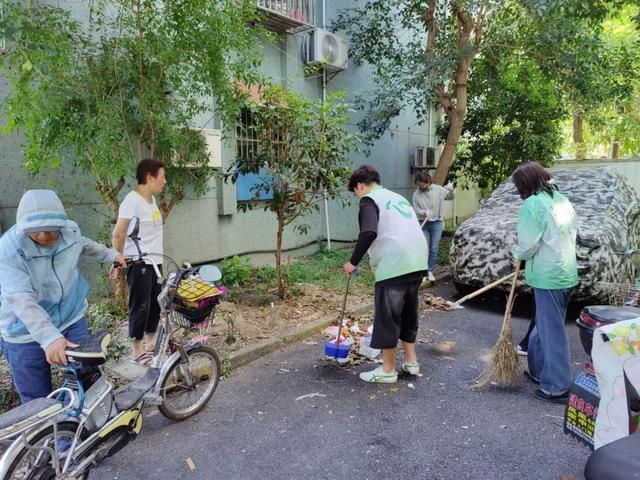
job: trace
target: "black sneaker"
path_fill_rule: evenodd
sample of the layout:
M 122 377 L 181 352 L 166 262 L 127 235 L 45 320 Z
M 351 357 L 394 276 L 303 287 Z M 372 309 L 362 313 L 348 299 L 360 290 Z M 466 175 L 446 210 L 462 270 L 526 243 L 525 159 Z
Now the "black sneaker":
M 539 399 L 549 402 L 553 403 L 562 404 L 566 403 L 568 399 L 568 391 L 562 394 L 558 395 L 554 395 L 548 394 L 539 389 L 534 392 L 534 396 Z

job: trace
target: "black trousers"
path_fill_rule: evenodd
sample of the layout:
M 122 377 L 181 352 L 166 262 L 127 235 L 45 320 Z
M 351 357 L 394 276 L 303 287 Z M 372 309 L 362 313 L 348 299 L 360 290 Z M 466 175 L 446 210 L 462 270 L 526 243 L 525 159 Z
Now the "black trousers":
M 395 348 L 399 340 L 410 343 L 415 343 L 417 335 L 419 319 L 419 301 L 418 292 L 422 280 L 412 282 L 385 286 L 375 285 L 374 325 L 371 343 L 372 348 L 380 349 Z
M 159 324 L 160 308 L 157 299 L 161 289 L 157 276 L 152 265 L 142 264 L 132 264 L 127 271 L 127 281 L 129 289 L 128 315 L 129 331 L 129 338 L 136 340 L 142 340 L 145 333 L 154 334 Z

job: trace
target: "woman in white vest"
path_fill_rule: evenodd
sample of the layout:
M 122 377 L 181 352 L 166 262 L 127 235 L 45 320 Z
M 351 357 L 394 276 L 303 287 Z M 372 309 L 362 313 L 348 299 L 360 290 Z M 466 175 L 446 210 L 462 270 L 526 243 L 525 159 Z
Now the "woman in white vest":
M 370 263 L 375 275 L 375 302 L 374 327 L 370 347 L 382 350 L 383 365 L 371 371 L 361 373 L 360 378 L 366 382 L 395 383 L 398 377 L 395 361 L 395 356 L 398 339 L 403 342 L 404 356 L 403 373 L 417 375 L 420 371 L 415 348 L 419 317 L 418 289 L 428 267 L 428 255 L 426 241 L 421 231 L 414 209 L 404 197 L 382 187 L 379 174 L 372 165 L 363 165 L 353 172 L 347 187 L 360 199 L 359 217 L 360 233 L 350 261 L 344 264 L 345 273 L 351 275 L 367 251 L 370 257 Z

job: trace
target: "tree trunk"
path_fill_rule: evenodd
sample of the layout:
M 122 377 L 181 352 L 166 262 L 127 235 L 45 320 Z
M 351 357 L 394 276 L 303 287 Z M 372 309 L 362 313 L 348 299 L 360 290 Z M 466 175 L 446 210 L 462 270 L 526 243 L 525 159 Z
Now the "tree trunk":
M 282 268 L 282 245 L 284 225 L 284 220 L 280 214 L 278 214 L 278 218 L 277 237 L 275 257 L 276 263 L 275 267 L 276 273 L 278 293 L 279 298 L 283 300 L 286 298 L 286 287 L 283 281 Z
M 612 143 L 612 149 L 611 158 L 614 159 L 618 159 L 619 157 L 620 143 L 619 139 L 615 138 L 614 139 Z
M 121 272 L 115 281 L 115 287 L 114 296 L 115 300 L 118 305 L 126 306 L 128 303 L 128 286 L 125 273 Z
M 118 194 L 125 184 L 125 180 L 122 176 L 114 186 L 110 181 L 97 178 L 96 185 L 96 189 L 99 194 L 107 204 L 111 210 L 113 217 L 117 222 L 119 207 Z M 128 299 L 128 288 L 125 274 L 122 270 L 115 281 L 115 290 L 114 294 L 115 300 L 119 305 L 126 306 Z
M 433 180 L 435 184 L 443 185 L 454 158 L 461 135 L 463 127 L 465 112 L 459 112 L 457 109 L 448 115 L 449 123 L 449 127 L 444 148 L 440 156 L 438 166 L 434 175 Z
M 462 2 L 454 1 L 452 5 L 456 19 L 457 45 L 460 55 L 456 61 L 456 67 L 451 83 L 452 88 L 447 92 L 442 85 L 436 87 L 435 94 L 449 121 L 449 128 L 444 148 L 439 161 L 433 180 L 437 184 L 443 184 L 453 161 L 462 132 L 467 110 L 469 69 L 476 56 L 480 52 L 486 11 L 482 8 L 475 13 L 475 21 L 470 10 L 466 9 Z M 435 47 L 435 34 L 437 30 L 437 25 L 434 15 L 438 1 L 431 0 L 423 18 L 428 34 L 426 52 L 427 61 L 431 61 L 434 57 Z
M 444 109 L 449 122 L 449 127 L 443 151 L 440 156 L 438 166 L 433 178 L 434 183 L 443 185 L 454 158 L 462 132 L 467 109 L 467 96 L 468 98 L 467 84 L 469 73 L 469 60 L 460 60 L 456 66 L 455 79 L 455 103 L 445 94 L 441 90 L 437 92 L 440 103 Z
M 586 156 L 586 150 L 584 142 L 583 126 L 584 116 L 584 112 L 578 109 L 575 109 L 573 115 L 573 138 L 576 154 L 576 160 L 583 160 Z

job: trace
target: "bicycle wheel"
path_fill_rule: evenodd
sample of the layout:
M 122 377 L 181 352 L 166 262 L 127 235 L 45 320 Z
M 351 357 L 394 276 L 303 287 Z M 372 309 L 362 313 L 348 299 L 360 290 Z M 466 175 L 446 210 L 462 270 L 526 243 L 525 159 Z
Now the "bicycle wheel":
M 189 362 L 182 364 L 180 357 L 176 359 L 160 382 L 162 399 L 162 403 L 158 407 L 161 413 L 169 419 L 179 421 L 189 418 L 203 409 L 213 394 L 219 383 L 221 367 L 218 355 L 214 349 L 207 347 L 197 347 L 187 352 Z M 192 386 L 189 386 L 185 379 L 188 374 L 191 378 Z
M 52 462 L 51 455 L 45 451 L 32 451 L 25 447 L 18 452 L 12 463 L 7 475 L 3 480 L 52 480 L 56 478 L 56 473 Z M 78 427 L 77 423 L 71 422 L 62 422 L 57 425 L 58 441 L 58 446 L 62 442 L 70 446 Z M 29 445 L 54 448 L 54 430 L 52 425 L 37 433 L 29 441 Z M 80 477 L 84 480 L 88 478 L 89 472 L 88 470 Z M 61 467 L 65 459 L 61 457 L 60 461 Z M 81 440 L 87 436 L 82 433 Z

